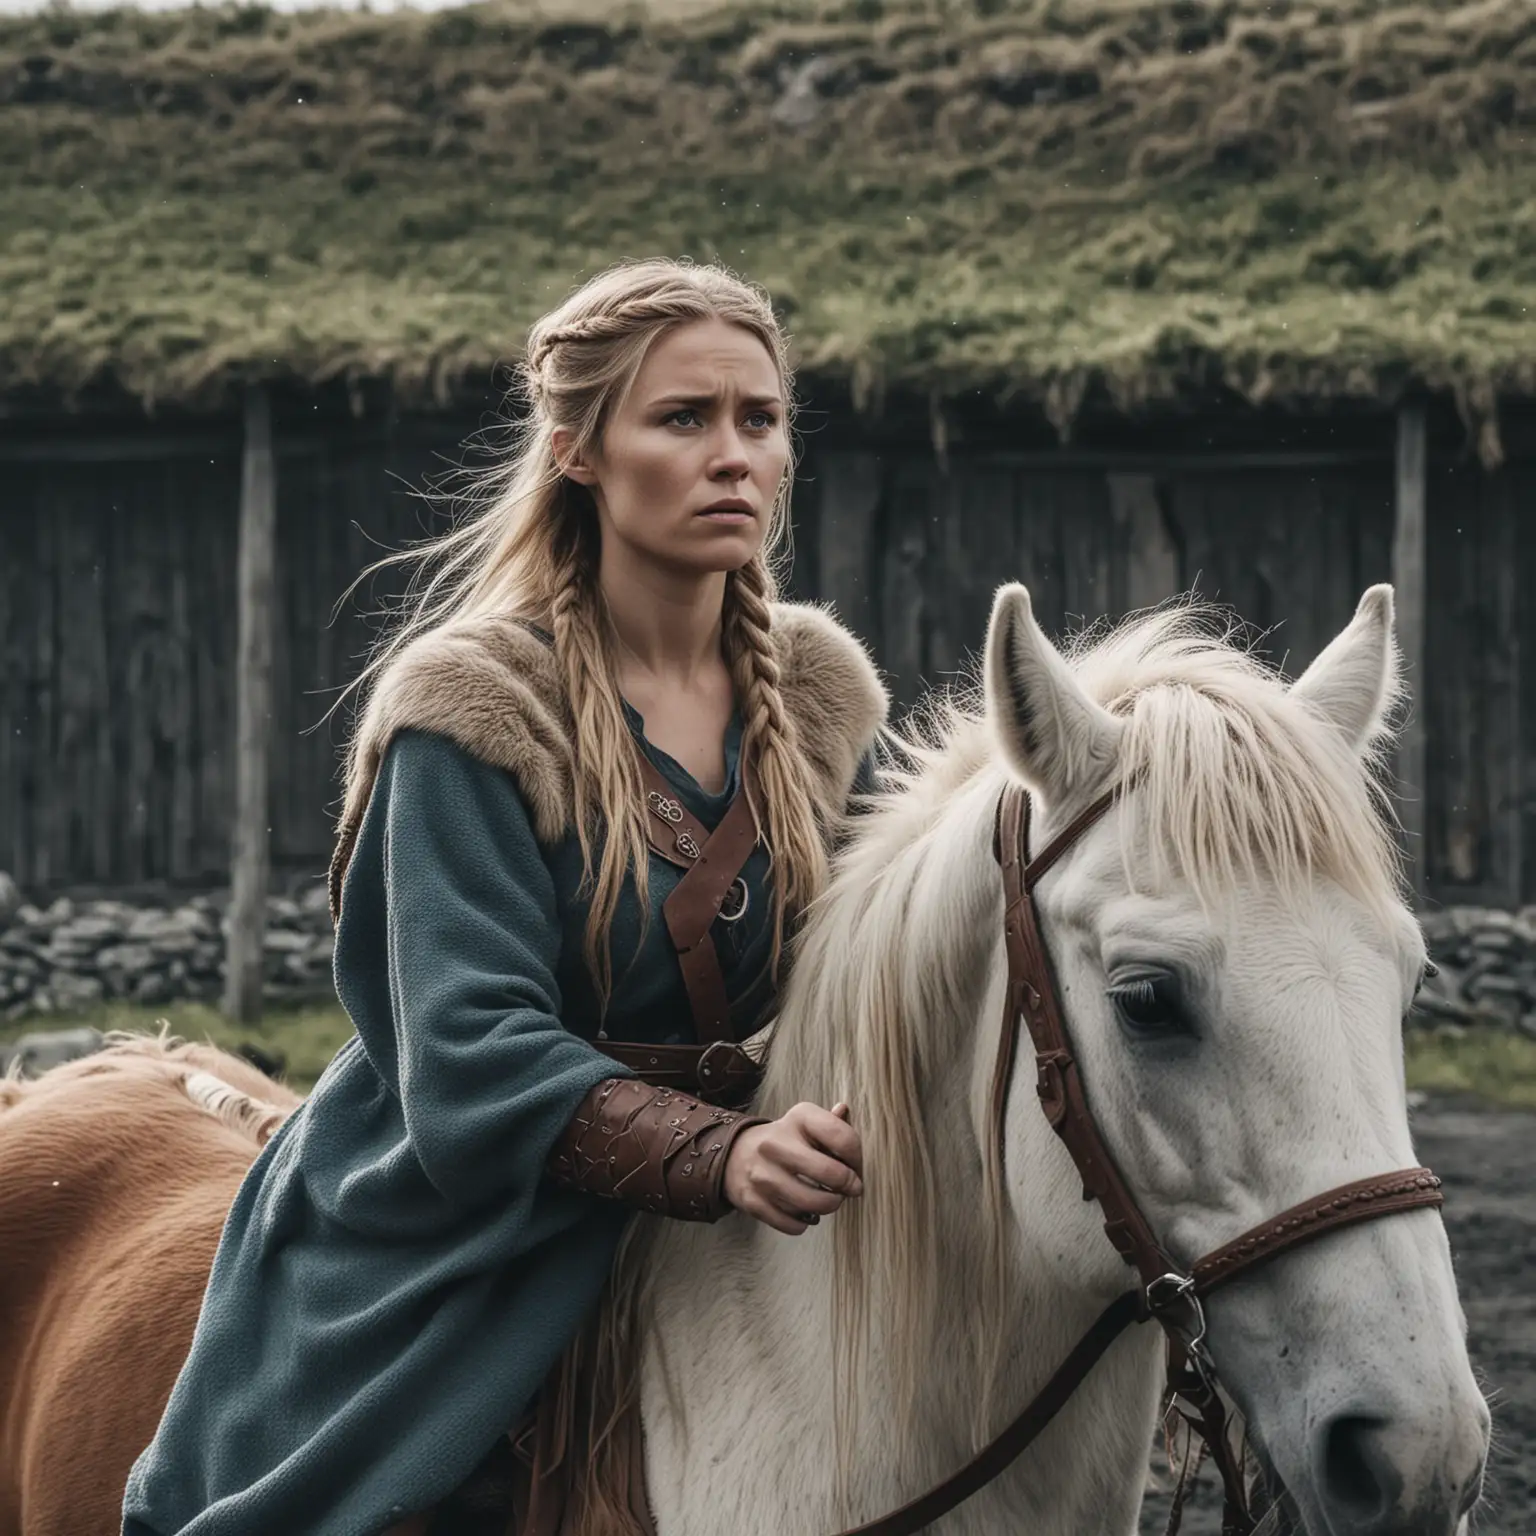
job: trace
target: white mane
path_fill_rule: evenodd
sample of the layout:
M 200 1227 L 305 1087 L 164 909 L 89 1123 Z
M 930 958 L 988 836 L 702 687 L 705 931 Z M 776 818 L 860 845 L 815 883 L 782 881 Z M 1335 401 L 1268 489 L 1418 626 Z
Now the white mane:
M 803 936 L 775 1036 L 760 1112 L 778 1116 L 797 1098 L 854 1104 L 869 1172 L 865 1197 L 841 1210 L 835 1224 L 839 1381 L 850 1392 L 872 1338 L 878 1337 L 900 1401 L 911 1408 L 938 1340 L 939 1307 L 969 1309 L 975 1380 L 990 1381 L 1009 1305 L 1001 1274 L 1002 1193 L 997 1171 L 977 1148 L 994 1220 L 986 1221 L 990 1252 L 940 1255 L 938 1202 L 924 1090 L 934 1066 L 960 1050 L 979 1009 L 1001 938 L 1001 890 L 991 852 L 992 812 L 1006 776 L 973 689 L 937 705 L 893 746 L 905 765 L 889 768 Z M 1079 637 L 1066 652 L 1076 678 L 1097 702 L 1129 722 L 1117 771 L 1122 783 L 1134 778 L 1141 815 L 1120 819 L 1127 836 L 1149 831 L 1155 883 L 1184 879 L 1210 904 L 1241 878 L 1262 878 L 1286 889 L 1325 874 L 1380 911 L 1399 900 L 1398 854 L 1385 804 L 1357 753 L 1270 668 L 1242 647 L 1219 612 L 1181 602 Z M 1388 726 L 1376 723 L 1366 760 L 1388 744 Z M 974 1434 L 985 1437 L 988 1393 L 982 1392 Z

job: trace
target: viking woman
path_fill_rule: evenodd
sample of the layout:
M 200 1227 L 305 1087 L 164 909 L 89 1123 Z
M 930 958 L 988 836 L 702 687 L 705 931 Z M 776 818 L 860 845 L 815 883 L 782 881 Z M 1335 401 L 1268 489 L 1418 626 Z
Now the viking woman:
M 597 1301 L 633 1210 L 711 1222 L 731 1208 L 794 1235 L 861 1191 L 859 1139 L 842 1106 L 799 1105 L 774 1123 L 743 1113 L 756 1072 L 741 1044 L 770 1018 L 786 945 L 819 888 L 850 797 L 867 779 L 886 697 L 861 646 L 821 610 L 778 602 L 771 562 L 785 530 L 792 473 L 791 382 L 783 339 L 764 295 L 716 268 L 645 261 L 599 275 L 532 328 L 524 364 L 523 440 L 478 512 L 435 543 L 406 618 L 364 672 L 368 701 L 350 746 L 345 804 L 332 877 L 336 982 L 357 1032 L 252 1167 L 228 1216 L 191 1348 L 155 1438 L 136 1463 L 125 1494 L 125 1536 L 369 1536 L 442 1506 L 522 1417 Z

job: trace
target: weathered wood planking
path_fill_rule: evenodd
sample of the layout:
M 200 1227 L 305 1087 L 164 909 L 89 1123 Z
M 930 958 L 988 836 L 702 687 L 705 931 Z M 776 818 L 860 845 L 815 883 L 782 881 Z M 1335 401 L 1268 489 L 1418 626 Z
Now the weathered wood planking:
M 274 785 L 274 858 L 281 863 L 302 863 L 328 841 L 336 790 L 336 767 L 343 734 L 336 719 L 326 717 L 354 672 L 353 657 L 362 647 L 361 625 L 350 605 L 333 621 L 332 614 L 348 583 L 369 559 L 355 533 L 355 523 L 377 524 L 358 494 L 362 478 L 381 480 L 375 462 L 361 475 L 353 454 L 334 451 L 296 456 L 284 466 L 290 481 L 280 502 L 279 547 L 284 561 L 276 667 L 285 684 L 279 693 L 275 730 L 284 747 L 283 772 Z
M 1260 650 L 1293 673 L 1305 666 L 1349 618 L 1365 586 L 1390 578 L 1391 468 L 1276 469 L 1108 473 L 1076 468 L 1053 472 L 994 454 L 955 462 L 943 476 L 925 456 L 882 457 L 861 453 L 819 459 L 821 562 L 840 612 L 869 613 L 861 632 L 871 638 L 902 702 L 950 673 L 980 644 L 993 593 L 1007 579 L 1026 582 L 1042 625 L 1059 637 L 1187 590 L 1232 607 L 1260 633 Z M 878 595 L 871 606 L 861 588 Z
M 933 608 L 943 595 L 934 592 L 937 562 L 931 559 L 930 538 L 935 518 L 934 501 L 938 470 L 930 461 L 902 458 L 887 465 L 886 496 L 882 506 L 883 517 L 876 523 L 875 542 L 878 564 L 876 621 L 878 638 L 877 652 L 892 678 L 894 703 L 904 710 L 915 703 L 927 681 L 928 643 Z
M 796 567 L 807 571 L 806 583 L 817 596 L 832 603 L 840 618 L 858 634 L 868 636 L 874 632 L 876 600 L 876 520 L 884 495 L 881 456 L 866 450 L 814 453 L 807 458 L 804 481 L 798 492 L 799 506 L 813 505 L 815 510 L 805 512 L 805 525 L 815 542 L 806 550 L 797 538 Z
M 1155 606 L 1181 590 L 1182 580 L 1178 545 L 1170 525 L 1164 492 L 1155 473 L 1141 472 L 1110 472 L 1106 478 L 1116 555 L 1111 570 L 1110 612 L 1128 612 Z
M 1433 467 L 1429 477 L 1425 650 L 1428 675 L 1425 689 L 1426 773 L 1425 798 L 1426 884 L 1431 895 L 1446 901 L 1510 901 L 1530 893 L 1522 881 L 1518 848 L 1524 768 L 1521 751 L 1519 648 L 1521 571 L 1516 567 L 1519 482 L 1527 499 L 1533 487 L 1531 472 L 1505 469 L 1490 475 L 1468 464 Z
M 1536 467 L 1525 462 L 1502 471 L 1507 480 L 1506 506 L 1513 525 L 1512 579 L 1514 584 L 1513 656 L 1518 678 L 1516 701 L 1518 721 L 1514 737 L 1513 805 L 1509 824 L 1521 853 L 1519 899 L 1528 902 L 1536 898 L 1536 600 L 1536 515 Z
M 12 869 L 34 868 L 37 831 L 33 809 L 39 765 L 37 741 L 46 731 L 44 671 L 36 649 L 48 625 L 44 624 L 41 593 L 46 565 L 41 543 L 41 525 L 32 502 L 33 485 L 21 474 L 11 474 L 0 498 L 0 603 L 0 846 L 8 850 Z
M 1427 449 L 1425 408 L 1420 400 L 1408 400 L 1397 411 L 1392 569 L 1397 640 L 1410 703 L 1401 720 L 1394 765 L 1403 850 L 1416 898 L 1423 900 L 1428 872 L 1424 831 L 1425 741 L 1423 708 L 1414 707 L 1422 696 L 1425 673 L 1425 585 L 1427 553 L 1426 484 Z
M 933 555 L 929 575 L 936 597 L 931 618 L 927 664 L 932 683 L 945 684 L 965 676 L 978 657 L 995 592 L 1003 579 L 1014 579 L 1019 569 L 1019 533 L 1016 514 L 1017 474 L 1011 465 L 980 461 L 954 463 L 938 485 Z
M 86 462 L 14 465 L 0 515 L 0 586 L 7 666 L 0 687 L 7 748 L 0 760 L 1 864 L 30 886 L 216 878 L 226 867 L 229 803 L 222 777 L 222 721 L 232 674 L 232 640 L 233 518 L 208 514 L 223 501 L 236 467 L 150 461 L 120 466 Z M 196 709 L 199 676 L 219 717 L 211 731 Z
M 1184 472 L 1168 478 L 1164 491 L 1173 538 L 1180 551 L 1181 585 L 1206 599 L 1230 606 L 1254 631 L 1260 653 L 1295 676 L 1348 620 L 1366 586 L 1390 578 L 1389 546 L 1392 522 L 1390 466 L 1375 472 L 1349 468 L 1328 471 L 1271 469 L 1257 474 Z
M 237 647 L 235 671 L 235 795 L 232 819 L 230 903 L 225 922 L 226 970 L 222 1007 L 225 1016 L 249 1024 L 259 1019 L 262 1011 L 264 944 L 271 865 L 271 764 L 277 753 L 273 733 L 274 674 L 273 663 L 277 577 L 276 485 L 270 394 L 262 384 L 246 386 L 237 565 Z
M 328 849 L 340 803 L 340 758 L 355 700 L 341 694 L 359 672 L 380 629 L 381 613 L 402 592 L 409 573 L 394 567 L 362 583 L 350 601 L 343 596 L 367 567 L 447 525 L 442 514 L 408 492 L 440 465 L 426 452 L 395 452 L 387 469 L 376 449 L 343 443 L 284 460 L 285 486 L 279 505 L 279 545 L 283 567 L 277 674 L 286 683 L 279 691 L 275 733 L 284 745 L 280 776 L 274 781 L 274 858 L 288 869 L 315 868 L 317 850 Z
M 1006 579 L 1027 581 L 1042 621 L 1055 635 L 1195 587 L 1265 628 L 1264 653 L 1297 672 L 1347 619 L 1364 587 L 1391 576 L 1393 463 L 1205 463 L 1188 455 L 1161 464 L 955 451 L 942 475 L 925 447 L 902 442 L 837 450 L 825 434 L 814 440 L 796 496 L 795 592 L 832 601 L 892 677 L 899 705 L 952 676 L 981 642 L 993 592 Z M 83 883 L 208 882 L 225 878 L 231 813 L 238 453 L 218 446 L 208 454 L 8 464 L 0 505 L 0 859 L 28 890 Z M 1431 898 L 1529 896 L 1536 860 L 1522 858 L 1523 838 L 1536 835 L 1536 663 L 1536 621 L 1515 596 L 1536 577 L 1536 537 L 1520 514 L 1536 490 L 1534 467 L 1524 460 L 1492 477 L 1468 464 L 1430 476 L 1428 632 L 1420 696 L 1427 741 L 1426 847 Z M 367 651 L 379 607 L 399 593 L 404 576 L 386 572 L 331 617 L 343 592 L 368 562 L 443 525 L 410 491 L 457 459 L 463 423 L 405 421 L 393 433 L 315 432 L 277 450 L 278 580 L 271 796 L 273 865 L 290 874 L 324 867 L 337 799 L 337 761 L 350 713 L 323 718 Z

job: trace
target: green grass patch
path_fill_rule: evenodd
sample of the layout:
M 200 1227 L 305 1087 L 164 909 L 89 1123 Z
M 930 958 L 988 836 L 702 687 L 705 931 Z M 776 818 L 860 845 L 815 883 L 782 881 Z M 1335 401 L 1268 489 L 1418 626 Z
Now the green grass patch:
M 1445 1031 L 1411 1031 L 1407 1038 L 1407 1072 L 1409 1087 L 1430 1093 L 1457 1093 L 1470 1095 L 1498 1107 L 1536 1110 L 1536 1041 L 1509 1030 L 1478 1026 L 1458 1035 Z
M 154 1007 L 124 1003 L 108 1004 L 79 1013 L 38 1015 L 0 1025 L 0 1042 L 9 1042 L 28 1032 L 90 1026 L 102 1031 L 120 1030 L 156 1033 L 164 1022 L 177 1037 L 194 1042 L 208 1041 L 232 1052 L 246 1041 L 286 1063 L 282 1075 L 294 1090 L 307 1093 L 336 1052 L 354 1032 L 349 1017 L 336 1003 L 270 1010 L 254 1027 L 231 1024 L 214 1006 L 188 1002 Z

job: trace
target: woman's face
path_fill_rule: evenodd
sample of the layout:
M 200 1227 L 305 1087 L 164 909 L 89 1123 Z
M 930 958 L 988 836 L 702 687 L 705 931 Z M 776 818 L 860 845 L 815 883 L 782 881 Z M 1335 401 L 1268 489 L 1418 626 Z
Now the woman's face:
M 666 333 L 653 344 L 628 396 L 610 417 L 599 453 L 588 465 L 567 465 L 569 477 L 590 486 L 598 509 L 606 566 L 615 555 L 692 574 L 729 571 L 745 565 L 762 546 L 771 510 L 789 459 L 780 382 L 771 354 L 752 333 L 722 320 L 690 322 Z

